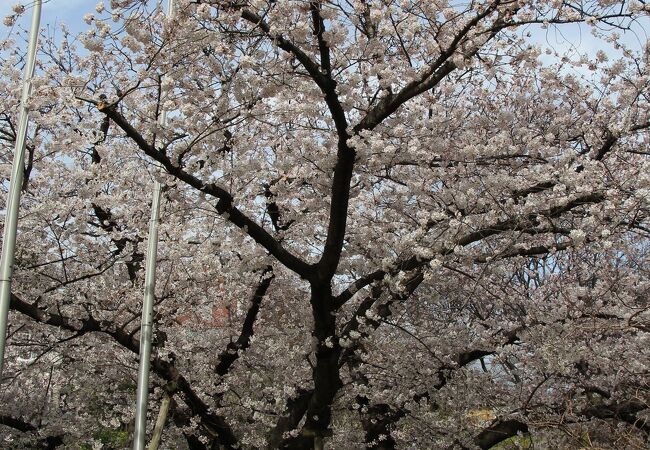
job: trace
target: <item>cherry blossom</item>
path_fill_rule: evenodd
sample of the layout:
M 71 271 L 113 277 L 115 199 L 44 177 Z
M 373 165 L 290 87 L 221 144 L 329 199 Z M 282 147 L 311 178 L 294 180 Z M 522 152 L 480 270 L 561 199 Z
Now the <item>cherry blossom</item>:
M 6 365 L 0 391 L 3 446 L 79 446 L 112 448 L 127 445 L 134 411 L 140 312 L 151 191 L 154 179 L 164 183 L 158 259 L 149 425 L 152 429 L 163 395 L 173 396 L 172 410 L 163 434 L 163 448 L 330 449 L 490 448 L 504 441 L 541 448 L 643 448 L 648 442 L 649 292 L 650 127 L 648 45 L 629 36 L 649 19 L 643 2 L 479 1 L 416 1 L 178 0 L 171 19 L 154 2 L 112 1 L 89 6 L 85 32 L 74 36 L 64 26 L 41 40 L 37 76 L 34 80 Z M 0 69 L 0 171 L 8 178 L 15 135 L 24 34 L 9 18 Z M 539 33 L 568 32 L 591 29 L 596 50 L 574 48 L 567 52 L 543 43 Z

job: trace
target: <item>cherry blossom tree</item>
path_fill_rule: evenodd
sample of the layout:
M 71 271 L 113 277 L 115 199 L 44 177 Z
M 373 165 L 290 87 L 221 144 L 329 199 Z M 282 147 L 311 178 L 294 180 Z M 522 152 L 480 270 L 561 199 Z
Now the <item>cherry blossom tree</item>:
M 164 183 L 157 279 L 151 427 L 164 391 L 173 397 L 171 415 L 162 438 L 165 448 L 216 449 L 491 448 L 503 442 L 538 448 L 646 448 L 649 434 L 649 273 L 650 126 L 647 36 L 640 34 L 650 9 L 644 2 L 337 0 L 178 0 L 173 19 L 147 2 L 112 0 L 83 16 L 90 29 L 77 37 L 63 26 L 44 32 L 31 102 L 32 122 L 20 219 L 6 367 L 1 386 L 0 420 L 7 446 L 126 446 L 133 414 L 149 197 L 154 178 Z M 4 20 L 10 31 L 2 49 L 0 143 L 3 177 L 8 177 L 16 125 L 23 33 L 15 22 L 23 7 Z M 600 51 L 556 50 L 539 37 L 578 30 L 590 32 Z M 158 121 L 162 110 L 169 111 L 166 126 Z

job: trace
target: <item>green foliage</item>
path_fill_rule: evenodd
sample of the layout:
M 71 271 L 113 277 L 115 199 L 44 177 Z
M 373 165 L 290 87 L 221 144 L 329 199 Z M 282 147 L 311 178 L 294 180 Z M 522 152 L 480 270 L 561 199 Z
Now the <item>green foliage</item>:
M 118 391 L 135 392 L 137 388 L 137 385 L 133 382 L 129 380 L 125 380 L 118 383 L 117 388 Z
M 127 446 L 129 439 L 129 435 L 128 431 L 107 429 L 106 428 L 98 431 L 93 434 L 93 438 L 103 444 L 105 449 L 121 449 Z M 80 450 L 92 450 L 92 445 L 88 443 L 81 443 L 78 448 Z
M 108 429 L 104 429 L 99 431 L 94 434 L 94 438 L 98 440 L 103 444 L 112 446 L 120 448 L 126 445 L 129 439 L 129 435 L 127 431 L 117 431 Z
M 493 447 L 492 446 L 492 450 L 533 450 L 533 442 L 532 438 L 529 434 L 525 434 L 527 435 L 515 436 L 510 438 L 503 441 L 499 444 Z

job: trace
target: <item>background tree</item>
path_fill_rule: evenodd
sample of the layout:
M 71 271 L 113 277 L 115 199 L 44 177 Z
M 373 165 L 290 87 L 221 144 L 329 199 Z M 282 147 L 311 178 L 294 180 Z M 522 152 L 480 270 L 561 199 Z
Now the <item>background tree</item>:
M 650 189 L 647 38 L 635 49 L 622 39 L 647 21 L 648 7 L 642 2 L 440 1 L 179 1 L 174 19 L 142 2 L 124 0 L 98 4 L 85 18 L 91 30 L 76 37 L 63 28 L 42 41 L 40 72 L 32 102 L 34 127 L 22 206 L 9 354 L 3 382 L 1 422 L 13 430 L 10 439 L 29 438 L 49 447 L 94 439 L 108 446 L 123 446 L 132 414 L 149 192 L 154 176 L 165 181 L 156 312 L 157 348 L 152 366 L 156 376 L 152 413 L 164 387 L 174 392 L 173 418 L 162 439 L 169 448 L 310 448 L 323 438 L 327 448 L 488 448 L 524 432 L 541 448 L 610 447 L 643 448 L 648 440 L 648 202 Z M 2 67 L 0 140 L 5 162 L 11 155 L 21 60 L 20 44 L 6 41 Z M 589 27 L 606 51 L 543 55 L 533 38 L 549 28 L 563 30 Z M 158 126 L 160 110 L 170 111 L 167 127 Z

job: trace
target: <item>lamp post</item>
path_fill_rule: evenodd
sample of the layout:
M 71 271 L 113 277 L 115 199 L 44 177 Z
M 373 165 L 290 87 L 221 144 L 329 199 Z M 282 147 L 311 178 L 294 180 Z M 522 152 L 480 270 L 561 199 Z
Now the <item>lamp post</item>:
M 145 274 L 145 288 L 140 336 L 140 357 L 136 398 L 136 413 L 133 450 L 145 450 L 147 403 L 148 399 L 149 375 L 152 339 L 152 322 L 155 285 L 155 272 L 156 266 L 160 199 L 161 187 L 159 181 L 154 182 L 151 218 L 148 240 L 148 247 Z
M 157 254 L 159 217 L 161 186 L 158 181 L 154 181 L 150 227 L 148 238 L 148 247 L 145 272 L 145 288 L 143 304 L 140 337 L 140 357 L 136 398 L 136 412 L 133 450 L 145 450 L 146 426 L 146 418 L 148 398 L 150 363 L 152 340 L 152 326 L 153 306 L 155 298 L 155 277 Z M 162 110 L 159 119 L 159 124 L 163 127 L 166 123 L 166 112 Z M 168 17 L 173 16 L 173 0 L 168 0 Z
M 24 175 L 24 158 L 29 115 L 28 105 L 31 89 L 31 82 L 34 71 L 42 4 L 42 0 L 34 0 L 31 27 L 29 37 L 27 59 L 24 69 L 18 128 L 16 135 L 14 155 L 7 202 L 5 224 L 3 236 L 2 251 L 0 259 L 0 377 L 2 372 L 5 351 L 8 314 L 11 298 L 11 281 L 14 259 L 19 204 Z

